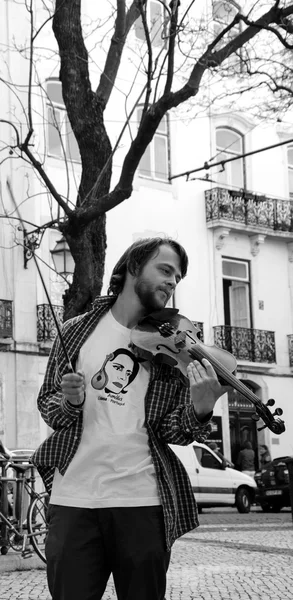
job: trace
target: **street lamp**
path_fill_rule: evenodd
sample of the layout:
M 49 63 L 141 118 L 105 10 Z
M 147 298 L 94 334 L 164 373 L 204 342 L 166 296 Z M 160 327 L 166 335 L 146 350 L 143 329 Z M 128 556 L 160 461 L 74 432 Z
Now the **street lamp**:
M 61 239 L 56 242 L 54 249 L 50 251 L 52 256 L 53 261 L 56 272 L 66 278 L 74 273 L 74 268 L 75 264 L 68 245 L 63 235 Z

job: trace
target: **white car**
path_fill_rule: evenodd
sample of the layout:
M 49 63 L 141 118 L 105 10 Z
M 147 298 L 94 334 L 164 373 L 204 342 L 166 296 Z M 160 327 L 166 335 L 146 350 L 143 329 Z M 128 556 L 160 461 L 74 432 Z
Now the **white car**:
M 250 508 L 255 499 L 256 483 L 253 478 L 232 468 L 227 466 L 225 459 L 222 459 L 204 444 L 194 442 L 187 446 L 169 445 L 183 464 L 189 476 L 196 501 L 200 510 L 204 507 L 236 506 L 240 513 L 246 513 L 250 512 Z

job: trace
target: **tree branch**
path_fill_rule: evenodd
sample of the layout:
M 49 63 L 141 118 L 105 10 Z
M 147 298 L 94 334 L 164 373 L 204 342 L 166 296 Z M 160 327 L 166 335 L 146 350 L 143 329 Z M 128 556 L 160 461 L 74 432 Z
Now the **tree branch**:
M 85 199 L 97 176 L 107 160 L 111 152 L 111 145 L 105 127 L 103 116 L 104 107 L 91 88 L 88 65 L 88 54 L 83 39 L 81 23 L 81 0 L 56 0 L 56 6 L 53 21 L 53 28 L 58 44 L 61 63 L 60 75 L 63 97 L 70 123 L 78 143 L 82 165 L 82 174 L 77 202 L 77 206 Z M 111 168 L 107 171 L 106 185 L 111 176 Z
M 30 41 L 29 66 L 28 89 L 28 116 L 29 128 L 23 145 L 28 145 L 30 140 L 33 133 L 32 107 L 31 102 L 32 80 L 33 56 L 33 15 L 32 0 L 30 0 L 30 7 L 27 6 L 27 9 L 30 15 Z
M 41 164 L 34 156 L 27 146 L 27 145 L 23 144 L 19 144 L 19 148 L 29 159 L 31 163 L 40 175 L 42 179 L 45 183 L 50 192 L 63 210 L 65 214 L 69 217 L 73 216 L 73 212 L 64 201 L 54 186 L 44 170 Z
M 103 72 L 101 75 L 99 84 L 96 93 L 97 97 L 105 109 L 108 102 L 115 83 L 116 78 L 120 64 L 125 43 L 129 32 L 131 28 L 140 15 L 139 5 L 145 5 L 147 0 L 134 0 L 126 13 L 125 10 L 125 0 L 117 0 L 117 14 L 114 33 L 111 42 Z
M 88 53 L 84 43 L 81 25 L 81 16 L 80 12 L 81 4 L 81 0 L 56 0 L 56 6 L 53 21 L 53 28 L 56 39 L 58 43 L 61 63 L 60 74 L 60 79 L 62 83 L 62 92 L 68 115 L 75 134 L 79 142 L 83 132 L 84 117 L 90 113 L 91 115 L 95 103 L 94 96 L 90 83 L 88 64 Z
M 177 32 L 178 16 L 178 12 L 179 8 L 180 0 L 172 0 L 171 5 L 171 14 L 169 32 L 169 39 L 168 58 L 167 75 L 165 87 L 164 92 L 166 94 L 170 92 L 171 90 L 174 74 L 174 57 L 176 36 Z
M 7 124 L 13 128 L 15 132 L 16 136 L 16 144 L 18 148 L 20 145 L 20 138 L 19 133 L 15 125 L 10 121 L 4 119 L 0 119 L 0 122 L 3 123 Z
M 146 11 L 144 10 L 142 2 L 139 3 L 139 8 L 144 30 L 146 40 L 148 56 L 147 80 L 146 89 L 146 93 L 141 119 L 143 119 L 145 113 L 148 107 L 151 93 L 151 84 L 153 76 L 153 62 L 152 45 L 149 32 L 146 15 Z
M 215 45 L 216 40 L 211 44 L 201 58 L 196 63 L 186 84 L 180 90 L 169 96 L 168 110 L 177 106 L 191 97 L 195 96 L 198 91 L 200 82 L 204 73 L 207 68 L 219 66 L 222 62 L 232 54 L 241 48 L 249 41 L 255 37 L 263 27 L 265 27 L 271 23 L 280 24 L 282 20 L 293 13 L 293 5 L 283 9 L 279 9 L 277 2 L 268 12 L 263 15 L 256 21 L 251 23 L 249 27 L 227 43 L 224 47 L 217 51 L 211 52 Z M 236 16 L 241 20 L 241 15 L 239 14 Z
M 279 31 L 269 25 L 262 25 L 260 29 L 269 31 L 275 35 L 279 40 L 284 47 L 288 49 L 293 49 L 293 44 L 289 44 Z M 241 16 L 241 20 L 243 20 L 246 25 L 251 26 L 249 25 L 254 25 L 255 27 L 254 23 L 244 16 Z M 283 29 L 285 29 L 284 26 Z

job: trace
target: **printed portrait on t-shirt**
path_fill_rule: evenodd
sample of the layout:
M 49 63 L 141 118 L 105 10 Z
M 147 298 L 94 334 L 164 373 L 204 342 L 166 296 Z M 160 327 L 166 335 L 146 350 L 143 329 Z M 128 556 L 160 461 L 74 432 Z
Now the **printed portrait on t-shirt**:
M 94 389 L 99 390 L 103 390 L 103 395 L 97 398 L 105 400 L 109 397 L 108 396 L 117 398 L 117 400 L 127 393 L 129 387 L 136 377 L 139 370 L 139 362 L 136 356 L 130 351 L 124 348 L 118 348 L 117 350 L 107 355 L 100 370 L 92 377 L 91 384 Z

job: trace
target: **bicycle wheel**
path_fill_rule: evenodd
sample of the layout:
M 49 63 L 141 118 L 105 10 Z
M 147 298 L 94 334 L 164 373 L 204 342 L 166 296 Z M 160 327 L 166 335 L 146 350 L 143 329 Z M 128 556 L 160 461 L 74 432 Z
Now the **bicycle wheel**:
M 48 528 L 46 518 L 49 501 L 49 496 L 45 491 L 36 496 L 28 507 L 27 520 L 28 533 L 30 541 L 37 555 L 46 563 L 45 552 L 45 544 Z

